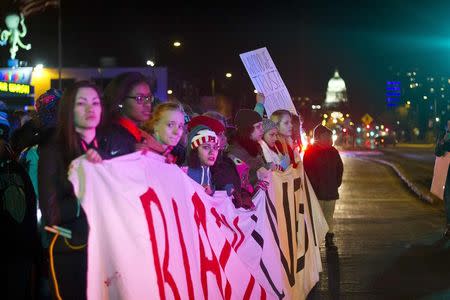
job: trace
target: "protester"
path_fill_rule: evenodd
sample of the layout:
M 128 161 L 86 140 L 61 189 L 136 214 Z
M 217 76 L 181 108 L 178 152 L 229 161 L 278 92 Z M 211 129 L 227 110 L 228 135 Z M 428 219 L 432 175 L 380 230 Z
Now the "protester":
M 211 167 L 215 164 L 219 151 L 219 140 L 215 132 L 203 125 L 197 125 L 189 133 L 188 137 L 187 164 L 187 175 L 204 187 L 206 194 L 213 195 L 215 191 L 214 182 L 213 184 L 210 167 Z
M 89 226 L 84 212 L 74 193 L 74 189 L 67 177 L 69 166 L 72 160 L 83 154 L 92 162 L 100 162 L 103 158 L 109 158 L 109 149 L 100 149 L 97 137 L 97 128 L 101 120 L 102 110 L 101 94 L 95 85 L 85 81 L 81 81 L 66 89 L 60 100 L 57 125 L 54 137 L 48 142 L 39 146 L 38 180 L 39 184 L 39 200 L 43 221 L 49 231 L 54 233 L 49 246 L 49 268 L 51 276 L 51 292 L 53 298 L 74 299 L 86 299 L 87 245 Z M 116 145 L 118 149 L 122 145 Z
M 329 230 L 325 237 L 326 247 L 329 250 L 336 250 L 337 248 L 333 240 L 334 235 L 333 228 L 333 218 L 336 202 L 339 198 L 338 189 L 342 183 L 343 165 L 341 158 L 337 149 L 332 146 L 332 131 L 323 125 L 317 125 L 314 130 L 314 144 L 308 148 L 303 157 L 303 164 L 307 175 L 315 192 L 329 227 Z
M 286 159 L 284 159 L 282 154 L 278 148 L 277 149 L 276 143 L 278 136 L 278 130 L 277 126 L 274 122 L 269 119 L 263 119 L 263 128 L 264 132 L 263 139 L 259 142 L 261 146 L 262 152 L 266 163 L 272 163 L 280 170 L 285 170 L 287 167 L 286 163 Z
M 125 154 L 130 153 L 135 151 L 138 143 L 140 150 L 148 144 L 155 149 L 158 145 L 152 137 L 140 128 L 144 123 L 150 119 L 154 97 L 150 88 L 150 83 L 146 77 L 140 73 L 136 72 L 127 72 L 118 75 L 106 86 L 104 94 L 105 116 L 104 126 L 106 133 L 110 138 L 110 140 L 119 140 L 128 147 L 123 147 Z
M 279 134 L 278 139 L 276 143 L 277 148 L 281 151 L 287 161 L 287 165 L 292 165 L 295 169 L 299 161 L 301 160 L 299 151 L 295 147 L 292 137 L 293 131 L 293 127 L 291 113 L 286 110 L 278 110 L 273 112 L 270 118 L 277 125 Z
M 183 134 L 185 123 L 185 115 L 183 109 L 179 104 L 171 102 L 168 102 L 157 105 L 150 119 L 143 126 L 144 130 L 151 134 L 152 137 L 157 143 L 146 144 L 142 150 L 148 150 L 157 153 L 166 157 L 166 162 L 171 163 L 175 163 L 178 159 L 171 152 L 173 149 L 179 142 Z
M 0 218 L 3 235 L 2 244 L 5 246 L 3 250 L 3 261 L 2 265 L 5 272 L 4 290 L 2 291 L 2 295 L 6 299 L 33 299 L 34 291 L 33 285 L 36 283 L 36 265 L 38 257 L 39 242 L 37 232 L 36 203 L 35 195 L 32 184 L 24 168 L 15 161 L 14 155 L 8 141 L 10 126 L 6 112 L 0 112 L 0 196 L 2 203 L 1 216 Z
M 253 207 L 253 203 L 251 203 L 251 197 L 258 188 L 266 189 L 268 187 L 265 181 L 274 164 L 266 164 L 262 156 L 262 151 L 259 143 L 262 139 L 263 135 L 262 118 L 257 112 L 247 109 L 242 109 L 237 112 L 235 119 L 235 124 L 237 128 L 237 136 L 230 146 L 228 154 L 235 164 L 241 180 L 241 187 L 242 205 L 245 209 Z
M 436 144 L 435 149 L 435 156 L 441 157 L 447 154 L 447 152 L 450 152 L 450 120 L 449 120 L 446 127 L 444 131 L 439 134 Z M 446 219 L 446 225 L 443 236 L 445 240 L 450 240 L 450 175 L 450 165 L 447 172 L 447 173 L 444 191 L 444 200 Z
M 39 145 L 47 142 L 54 133 L 57 122 L 57 111 L 62 92 L 56 89 L 50 89 L 38 97 L 35 102 L 36 118 L 29 121 L 12 136 L 22 141 L 22 145 L 30 145 L 23 150 L 19 157 L 19 161 L 25 168 L 30 178 L 34 188 L 36 200 L 39 201 L 38 184 L 38 173 L 39 151 Z M 46 267 L 48 263 L 48 235 L 44 228 L 44 224 L 38 218 L 38 232 L 41 243 L 41 247 L 38 252 L 39 254 L 37 268 L 38 275 L 39 295 L 44 298 L 49 296 L 48 271 Z M 39 216 L 42 215 L 38 204 L 37 212 Z
M 218 138 L 218 142 L 219 150 L 215 164 L 210 167 L 212 178 L 212 182 L 214 183 L 216 190 L 223 190 L 227 192 L 227 194 L 233 198 L 233 202 L 237 207 L 241 201 L 241 181 L 234 162 L 228 156 L 226 150 L 228 143 L 225 133 L 225 126 L 226 118 L 217 112 L 210 111 L 202 115 L 194 117 L 189 123 L 188 126 L 189 131 L 190 131 L 197 126 L 205 126 L 211 129 L 215 133 Z

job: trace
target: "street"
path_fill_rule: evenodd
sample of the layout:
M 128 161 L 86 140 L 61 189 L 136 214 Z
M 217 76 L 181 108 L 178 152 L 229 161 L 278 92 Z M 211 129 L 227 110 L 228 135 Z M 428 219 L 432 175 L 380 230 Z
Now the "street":
M 319 283 L 311 293 L 309 299 L 450 299 L 450 245 L 439 245 L 444 225 L 444 213 L 439 207 L 420 201 L 402 182 L 390 167 L 366 159 L 367 156 L 350 152 L 343 152 L 344 170 L 344 177 L 339 199 L 336 206 L 334 231 L 339 253 L 327 252 L 322 248 L 322 258 L 324 269 Z

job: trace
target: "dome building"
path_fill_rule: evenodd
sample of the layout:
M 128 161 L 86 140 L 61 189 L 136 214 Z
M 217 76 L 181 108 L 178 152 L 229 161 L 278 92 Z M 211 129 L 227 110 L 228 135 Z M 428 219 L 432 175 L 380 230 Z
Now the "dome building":
M 339 106 L 339 105 L 347 102 L 347 98 L 346 85 L 344 81 L 340 76 L 338 70 L 335 70 L 334 75 L 330 80 L 329 80 L 327 89 L 325 102 L 324 104 L 326 107 Z

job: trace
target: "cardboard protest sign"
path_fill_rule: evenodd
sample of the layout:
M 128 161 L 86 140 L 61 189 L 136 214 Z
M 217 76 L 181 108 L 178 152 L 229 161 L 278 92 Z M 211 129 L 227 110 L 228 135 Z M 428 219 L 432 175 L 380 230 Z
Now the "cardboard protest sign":
M 265 48 L 266 47 L 240 54 L 240 57 L 249 75 L 256 90 L 264 94 L 266 99 L 264 104 L 268 117 L 275 111 L 281 109 L 288 110 L 297 115 L 297 113 L 291 97 L 267 49 Z

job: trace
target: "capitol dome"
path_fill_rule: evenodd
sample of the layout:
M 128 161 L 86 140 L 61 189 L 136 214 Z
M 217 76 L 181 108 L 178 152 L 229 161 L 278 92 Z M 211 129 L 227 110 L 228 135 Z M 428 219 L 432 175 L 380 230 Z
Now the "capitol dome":
M 333 77 L 329 80 L 326 94 L 325 105 L 333 105 L 338 104 L 342 102 L 347 102 L 346 86 L 344 81 L 340 76 L 338 70 L 336 70 Z

